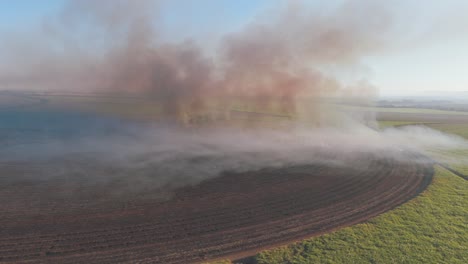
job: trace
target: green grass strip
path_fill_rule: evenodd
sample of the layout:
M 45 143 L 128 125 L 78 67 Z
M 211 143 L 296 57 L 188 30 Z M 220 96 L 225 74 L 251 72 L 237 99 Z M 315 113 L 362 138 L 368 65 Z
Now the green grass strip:
M 257 263 L 262 264 L 337 263 L 468 263 L 468 182 L 440 167 L 436 167 L 436 173 L 433 182 L 425 192 L 415 199 L 391 211 L 381 215 L 365 223 L 342 229 L 332 233 L 275 249 L 259 253 L 256 257 Z

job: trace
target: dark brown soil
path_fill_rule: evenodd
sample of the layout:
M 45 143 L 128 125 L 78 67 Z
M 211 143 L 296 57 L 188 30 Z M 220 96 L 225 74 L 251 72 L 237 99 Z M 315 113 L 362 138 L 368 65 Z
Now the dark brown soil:
M 95 196 L 63 196 L 59 199 L 51 193 L 62 191 L 65 185 L 52 182 L 33 183 L 27 182 L 11 184 L 0 188 L 0 262 L 5 263 L 186 263 L 196 263 L 215 259 L 247 256 L 262 249 L 330 231 L 340 227 L 358 223 L 398 206 L 424 190 L 432 179 L 433 169 L 430 163 L 397 161 L 392 159 L 373 158 L 366 166 L 358 165 L 346 169 L 323 164 L 307 165 L 242 173 L 227 173 L 217 178 L 205 181 L 198 185 L 177 189 L 169 199 L 163 200 L 134 194 L 119 198 L 103 199 L 96 190 Z M 11 177 L 13 170 L 2 165 L 1 178 Z M 416 154 L 406 153 L 409 160 L 421 159 Z

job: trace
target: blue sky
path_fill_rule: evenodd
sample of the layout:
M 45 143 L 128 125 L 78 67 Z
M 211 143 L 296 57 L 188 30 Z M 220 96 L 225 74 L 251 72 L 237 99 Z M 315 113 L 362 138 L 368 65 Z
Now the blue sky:
M 17 28 L 25 28 L 35 24 L 38 20 L 42 19 L 45 15 L 57 13 L 61 8 L 65 0 L 49 0 L 45 1 L 23 0 L 0 0 L 0 29 L 4 30 L 6 29 L 13 30 Z
M 420 0 L 397 0 L 392 2 L 392 8 L 396 10 L 396 26 L 407 33 L 408 41 L 393 49 L 388 52 L 374 54 L 363 59 L 363 64 L 368 70 L 367 78 L 378 87 L 383 95 L 414 94 L 423 91 L 449 91 L 468 90 L 468 17 L 468 1 L 462 0 L 449 0 L 445 1 L 431 0 L 426 1 Z M 162 15 L 164 23 L 165 33 L 176 39 L 192 36 L 199 37 L 209 42 L 213 38 L 219 37 L 222 33 L 236 31 L 244 25 L 273 6 L 279 0 L 187 0 L 183 1 L 170 1 Z M 61 9 L 66 0 L 0 0 L 0 32 L 20 32 L 39 24 L 42 18 L 57 14 Z M 313 7 L 319 6 L 323 1 L 311 0 L 307 2 Z M 340 2 L 343 0 L 336 0 L 330 2 Z M 413 39 L 413 35 L 419 36 Z
M 187 26 L 187 22 L 197 23 L 189 26 L 196 28 L 210 27 L 211 28 L 216 27 L 219 21 L 223 21 L 223 25 L 218 25 L 235 29 L 246 21 L 250 19 L 261 10 L 271 6 L 275 0 L 185 0 L 181 6 L 181 1 L 168 1 L 164 13 L 165 21 L 176 27 L 180 24 Z M 67 1 L 65 0 L 0 0 L 0 29 L 14 30 L 18 28 L 27 28 L 41 20 L 43 17 L 53 15 L 60 11 L 63 6 Z M 140 0 L 133 0 L 137 2 Z

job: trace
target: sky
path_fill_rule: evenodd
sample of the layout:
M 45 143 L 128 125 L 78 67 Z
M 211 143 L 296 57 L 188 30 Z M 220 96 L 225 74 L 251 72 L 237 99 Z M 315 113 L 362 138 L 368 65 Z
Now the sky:
M 434 0 L 397 0 L 385 3 L 392 13 L 392 29 L 395 39 L 385 50 L 367 55 L 360 62 L 366 79 L 379 89 L 380 95 L 423 95 L 427 91 L 452 92 L 468 90 L 468 15 L 468 0 L 448 0 L 444 1 Z M 287 1 L 273 0 L 186 0 L 184 1 L 169 1 L 162 10 L 160 19 L 154 22 L 162 24 L 162 33 L 167 39 L 180 40 L 189 37 L 196 39 L 205 47 L 213 46 L 225 32 L 236 32 L 259 17 L 268 15 L 267 11 Z M 45 19 L 61 11 L 66 0 L 0 0 L 0 32 L 25 32 L 41 23 Z M 320 1 L 310 0 L 304 2 L 311 8 L 323 8 L 329 5 L 337 5 L 345 0 Z

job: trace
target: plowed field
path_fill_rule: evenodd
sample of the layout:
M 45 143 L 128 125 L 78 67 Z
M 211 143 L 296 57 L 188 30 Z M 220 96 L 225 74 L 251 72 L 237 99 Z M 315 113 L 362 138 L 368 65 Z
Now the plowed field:
M 432 179 L 433 172 L 432 165 L 426 162 L 414 162 L 425 159 L 413 153 L 401 153 L 399 160 L 380 158 L 364 154 L 361 159 L 368 161 L 354 166 L 335 166 L 330 163 L 308 164 L 279 168 L 271 168 L 241 173 L 225 173 L 219 177 L 207 180 L 197 185 L 175 189 L 165 200 L 148 193 L 123 194 L 112 197 L 105 196 L 101 185 L 82 187 L 87 189 L 80 194 L 67 195 L 66 182 L 45 179 L 41 181 L 12 181 L 16 174 L 25 174 L 31 164 L 10 163 L 0 164 L 0 262 L 40 263 L 195 263 L 225 257 L 242 257 L 258 250 L 330 231 L 340 227 L 358 223 L 400 205 L 425 189 Z

